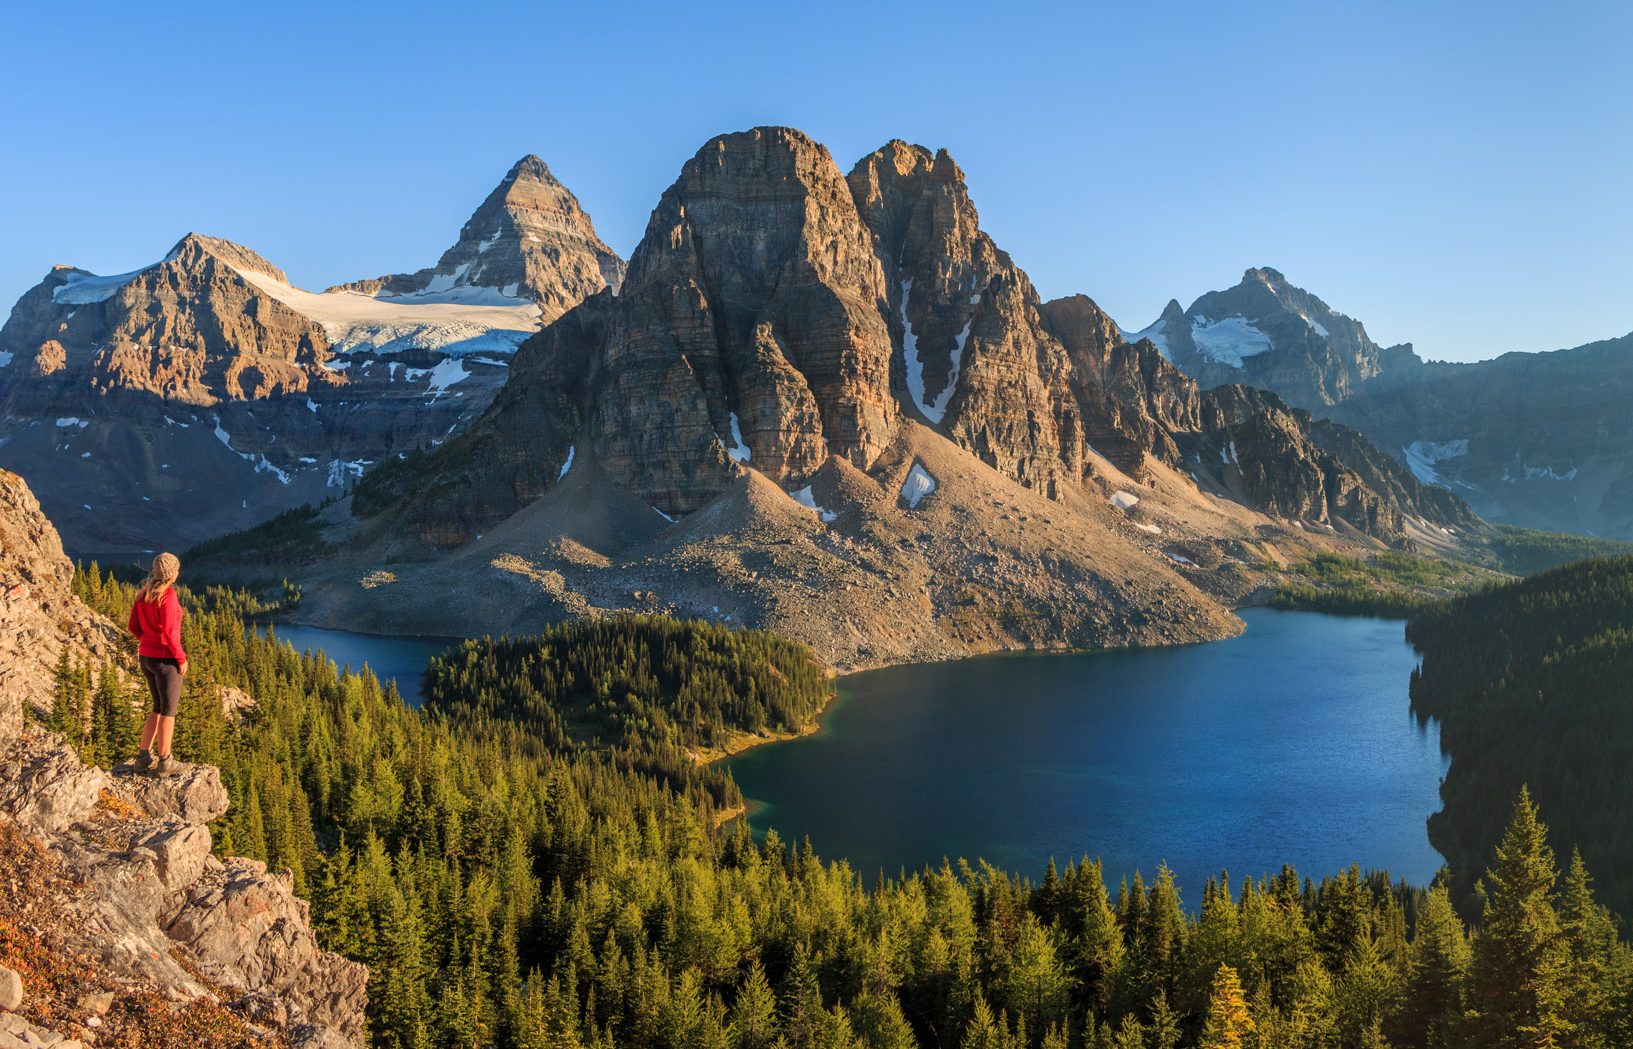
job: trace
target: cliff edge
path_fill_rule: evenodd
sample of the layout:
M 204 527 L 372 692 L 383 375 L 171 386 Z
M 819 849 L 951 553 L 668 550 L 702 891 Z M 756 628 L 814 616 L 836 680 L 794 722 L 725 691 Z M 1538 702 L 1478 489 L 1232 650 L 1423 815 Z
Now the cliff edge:
M 252 859 L 215 856 L 209 824 L 227 811 L 228 797 L 217 768 L 188 765 L 164 776 L 137 772 L 127 764 L 108 771 L 84 764 L 61 737 L 26 724 L 25 706 L 49 699 L 57 653 L 117 655 L 117 628 L 72 596 L 72 571 L 56 535 L 21 479 L 0 472 L 0 593 L 0 993 L 0 1048 L 110 1044 L 160 1047 L 281 1045 L 330 1049 L 364 1045 L 367 969 L 317 947 L 306 902 L 295 896 L 289 878 Z

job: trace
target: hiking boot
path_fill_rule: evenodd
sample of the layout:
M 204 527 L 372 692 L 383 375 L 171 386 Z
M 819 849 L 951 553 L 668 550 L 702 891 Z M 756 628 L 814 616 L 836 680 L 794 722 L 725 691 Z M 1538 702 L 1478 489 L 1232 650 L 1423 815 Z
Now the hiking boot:
M 157 758 L 153 768 L 155 773 L 161 775 L 168 774 L 173 768 L 173 763 L 172 759 L 168 754 Z
M 153 763 L 153 757 L 151 751 L 147 750 L 139 750 L 136 755 L 132 763 L 134 767 L 137 771 L 146 771 Z

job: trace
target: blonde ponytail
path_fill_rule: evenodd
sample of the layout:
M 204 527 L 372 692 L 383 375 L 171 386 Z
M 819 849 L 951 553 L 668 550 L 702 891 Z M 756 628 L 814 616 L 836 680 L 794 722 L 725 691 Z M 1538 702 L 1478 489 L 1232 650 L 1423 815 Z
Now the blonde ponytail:
M 179 576 L 180 560 L 173 554 L 165 552 L 154 558 L 150 572 L 138 590 L 138 599 L 147 602 L 156 602 L 162 599 L 166 590 L 170 589 Z

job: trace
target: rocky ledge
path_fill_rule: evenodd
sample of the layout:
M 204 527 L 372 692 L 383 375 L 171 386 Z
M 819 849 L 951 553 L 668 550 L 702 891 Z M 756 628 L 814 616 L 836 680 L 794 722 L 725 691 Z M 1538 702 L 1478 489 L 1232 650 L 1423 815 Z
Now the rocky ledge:
M 286 873 L 269 872 L 258 860 L 216 857 L 208 824 L 225 813 L 229 802 L 217 768 L 187 765 L 162 777 L 120 765 L 110 772 L 83 764 L 61 738 L 49 733 L 28 731 L 0 741 L 0 994 L 0 1047 L 111 1045 L 281 1045 L 333 1049 L 364 1044 L 367 969 L 317 947 L 306 902 L 296 897 Z

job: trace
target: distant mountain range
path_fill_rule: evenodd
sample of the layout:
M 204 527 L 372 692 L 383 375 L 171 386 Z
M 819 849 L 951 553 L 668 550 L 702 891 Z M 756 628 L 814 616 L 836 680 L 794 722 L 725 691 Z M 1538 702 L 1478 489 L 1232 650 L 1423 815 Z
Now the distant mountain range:
M 1359 321 L 1337 312 L 1272 269 L 1249 269 L 1234 288 L 1201 296 L 1185 311 L 1172 301 L 1158 320 L 1135 336 L 1147 338 L 1204 387 L 1243 383 L 1273 391 L 1292 404 L 1358 430 L 1411 469 L 1420 480 L 1454 491 L 1486 519 L 1531 527 L 1609 537 L 1633 538 L 1633 335 L 1548 353 L 1512 353 L 1470 364 L 1425 362 L 1407 344 L 1383 349 L 1371 340 Z
M 130 552 L 222 536 L 304 502 L 332 502 L 305 523 L 211 546 L 221 566 L 302 534 L 274 563 L 307 583 L 307 617 L 356 628 L 436 634 L 515 630 L 558 618 L 638 608 L 769 626 L 809 642 L 836 664 L 859 666 L 1024 645 L 1114 645 L 1217 638 L 1240 628 L 1226 609 L 1263 593 L 1285 565 L 1317 554 L 1394 548 L 1451 551 L 1485 526 L 1464 500 L 1484 493 L 1448 465 L 1485 439 L 1447 425 L 1424 429 L 1402 376 L 1435 374 L 1406 347 L 1378 348 L 1361 325 L 1267 269 L 1127 335 L 1086 295 L 1043 301 L 1025 274 L 983 230 L 960 169 L 948 154 L 894 140 L 842 172 L 826 149 L 794 129 L 766 127 L 710 139 L 663 195 L 627 268 L 540 159 L 524 157 L 489 195 L 435 266 L 308 293 L 247 247 L 191 234 L 151 267 L 112 278 L 60 267 L 21 299 L 0 335 L 0 463 L 26 476 L 76 552 Z M 1530 458 L 1524 466 L 1570 472 L 1560 458 Z
M 0 333 L 0 464 L 26 475 L 74 550 L 132 552 L 160 545 L 179 546 L 258 523 L 280 509 L 343 494 L 373 463 L 444 439 L 476 419 L 502 384 L 517 345 L 586 296 L 621 280 L 624 263 L 597 238 L 589 218 L 538 157 L 526 157 L 510 170 L 435 267 L 312 293 L 293 286 L 282 270 L 249 249 L 225 240 L 189 233 L 153 265 L 108 277 L 61 265 L 20 299 Z

